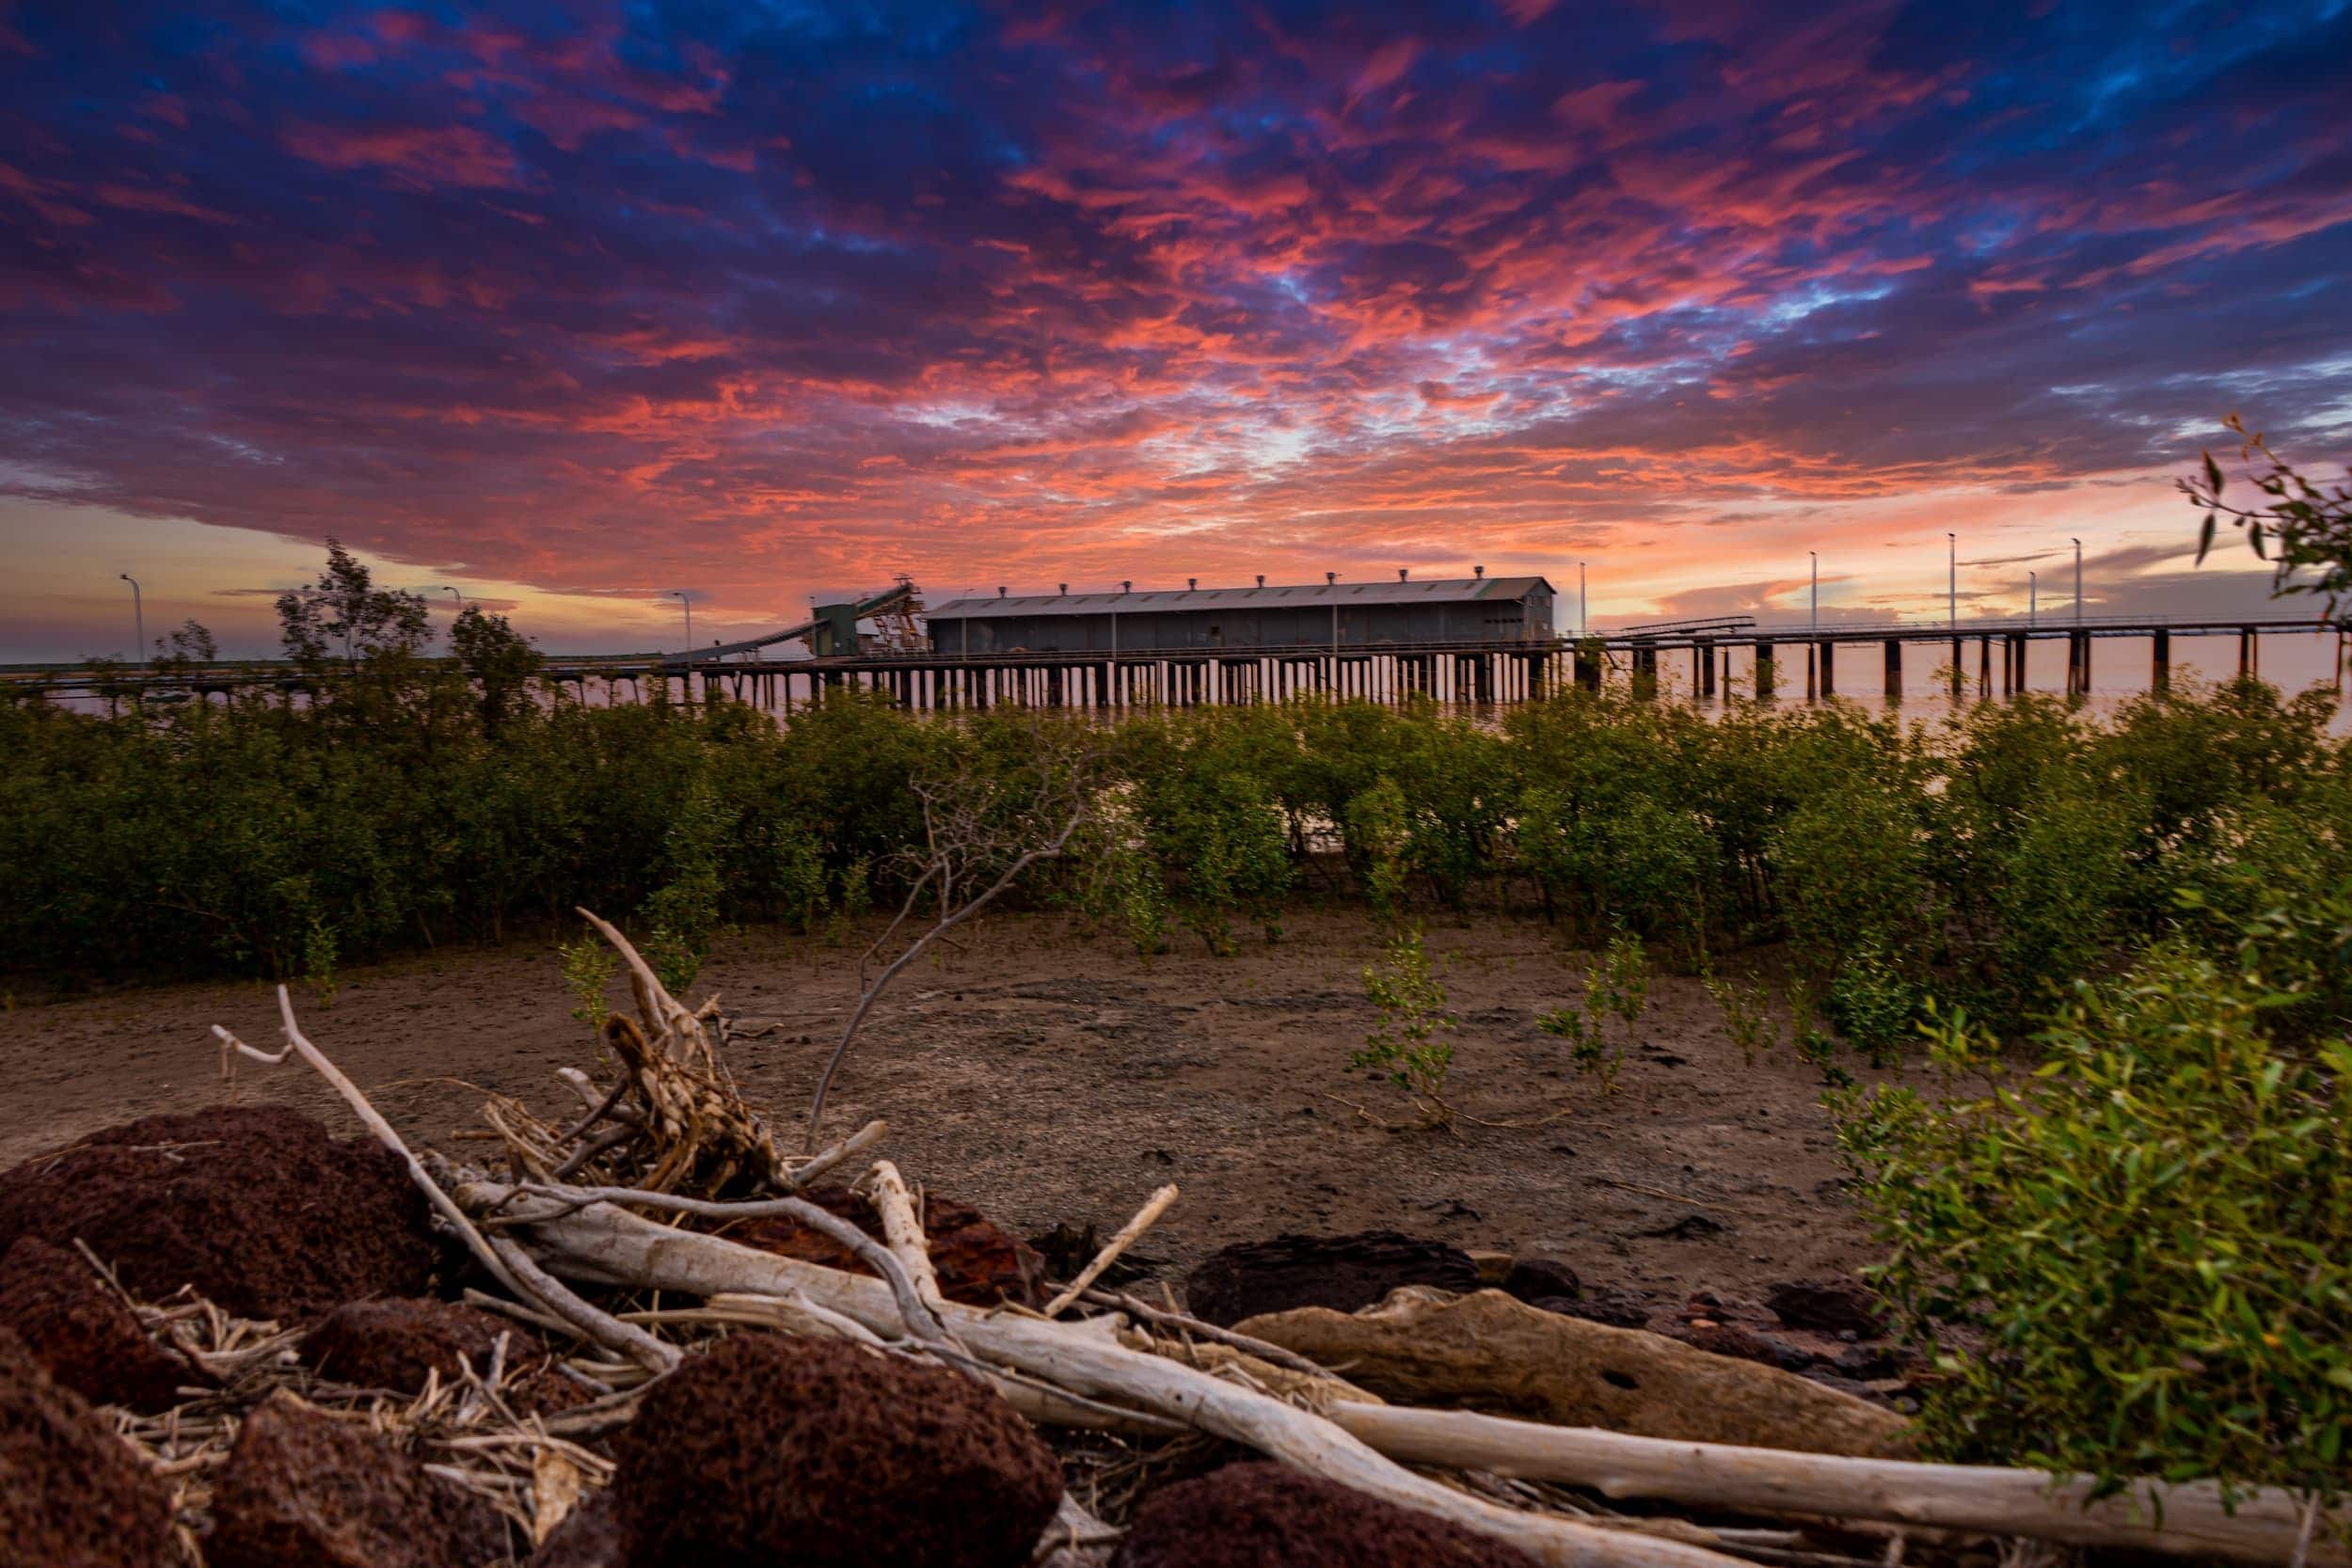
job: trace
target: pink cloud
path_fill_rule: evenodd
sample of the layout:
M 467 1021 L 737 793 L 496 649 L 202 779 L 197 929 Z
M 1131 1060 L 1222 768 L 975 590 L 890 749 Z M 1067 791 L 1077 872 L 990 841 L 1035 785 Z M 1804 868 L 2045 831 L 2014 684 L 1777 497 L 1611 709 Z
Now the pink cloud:
M 413 188 L 452 185 L 474 188 L 517 188 L 523 183 L 523 171 L 512 150 L 480 130 L 464 126 L 353 127 L 312 122 L 291 127 L 282 139 L 290 151 L 309 162 L 338 170 L 376 169 Z

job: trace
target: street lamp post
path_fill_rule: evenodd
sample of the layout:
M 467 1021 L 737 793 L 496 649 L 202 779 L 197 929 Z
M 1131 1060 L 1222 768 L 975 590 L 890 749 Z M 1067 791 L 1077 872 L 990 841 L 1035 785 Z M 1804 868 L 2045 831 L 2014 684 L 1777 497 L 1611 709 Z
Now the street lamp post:
M 119 573 L 119 579 L 131 585 L 134 594 L 135 650 L 136 662 L 143 668 L 147 661 L 147 648 L 143 626 L 143 604 L 140 584 L 127 573 Z
M 2078 537 L 2072 540 L 2074 551 L 2074 620 L 2078 626 L 2083 618 L 2082 568 L 2082 546 Z
M 1956 633 L 1957 626 L 1956 569 L 1956 534 L 1947 531 L 1947 619 L 1950 629 Z
M 685 639 L 684 653 L 691 661 L 693 644 L 691 626 L 691 600 L 686 591 L 670 591 L 669 596 L 675 596 L 679 598 L 684 610 L 685 624 Z
M 1809 630 L 1818 634 L 1818 551 L 1809 551 L 1811 582 L 1809 618 Z
M 2038 611 L 2038 572 L 2029 571 L 2029 601 L 2028 623 L 2029 631 L 2034 626 Z
M 1586 562 L 1579 562 L 1580 608 L 1580 641 L 1589 636 L 1589 601 L 1586 585 Z

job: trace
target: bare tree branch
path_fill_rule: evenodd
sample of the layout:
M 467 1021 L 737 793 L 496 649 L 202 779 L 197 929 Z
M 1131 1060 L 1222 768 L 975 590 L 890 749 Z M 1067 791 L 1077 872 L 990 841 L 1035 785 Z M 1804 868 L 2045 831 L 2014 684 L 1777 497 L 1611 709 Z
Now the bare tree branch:
M 806 1133 L 807 1148 L 816 1148 L 830 1085 L 872 1006 L 896 977 L 933 944 L 1015 885 L 1035 864 L 1058 858 L 1093 815 L 1097 754 L 1092 740 L 1041 738 L 1036 765 L 1011 781 L 964 775 L 914 784 L 925 816 L 925 840 L 898 913 L 860 959 L 861 995 L 822 1070 L 813 1095 Z M 867 968 L 905 929 L 928 889 L 936 899 L 937 913 L 930 926 L 913 938 L 868 981 Z M 960 891 L 983 881 L 987 883 L 976 896 Z

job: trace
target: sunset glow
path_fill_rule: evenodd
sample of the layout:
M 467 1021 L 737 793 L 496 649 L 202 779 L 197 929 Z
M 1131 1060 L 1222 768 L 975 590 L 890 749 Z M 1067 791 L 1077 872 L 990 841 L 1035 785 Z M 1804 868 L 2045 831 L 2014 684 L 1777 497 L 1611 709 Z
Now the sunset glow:
M 1512 0 L 1487 8 L 910 8 L 866 18 L 772 6 L 430 7 L 0 8 L 0 311 L 8 349 L 0 376 L 0 658 L 117 652 L 130 640 L 118 571 L 144 572 L 151 630 L 194 614 L 236 652 L 270 651 L 267 590 L 301 580 L 333 533 L 405 583 L 499 600 L 550 648 L 674 643 L 677 589 L 693 592 L 697 635 L 740 635 L 907 571 L 937 600 L 975 588 L 1489 571 L 1549 575 L 1572 608 L 1578 561 L 1591 562 L 1595 613 L 1804 610 L 1809 550 L 1833 612 L 1876 616 L 1943 604 L 1947 530 L 1960 533 L 1963 605 L 2022 610 L 2034 561 L 2050 593 L 2083 537 L 2102 598 L 2178 609 L 2195 519 L 2168 487 L 2233 408 L 2313 461 L 2339 458 L 2352 418 L 2352 8 L 2338 0 L 2248 7 L 1866 5 L 1816 13 L 1712 0 L 1595 8 Z M 2233 546 L 2198 585 L 2242 597 L 2249 561 Z

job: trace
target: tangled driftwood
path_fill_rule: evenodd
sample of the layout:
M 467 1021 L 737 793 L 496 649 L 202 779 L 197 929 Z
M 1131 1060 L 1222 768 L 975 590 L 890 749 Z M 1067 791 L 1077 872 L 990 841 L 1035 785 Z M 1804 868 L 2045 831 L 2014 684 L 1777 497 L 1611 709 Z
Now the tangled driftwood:
M 551 1438 L 607 1431 L 629 1418 L 636 1389 L 683 1354 L 674 1338 L 728 1323 L 831 1335 L 930 1357 L 987 1381 L 1033 1421 L 1150 1432 L 1203 1432 L 1389 1501 L 1508 1541 L 1547 1564 L 1719 1568 L 1735 1559 L 1834 1563 L 1851 1560 L 1788 1549 L 1788 1535 L 1675 1520 L 1626 1517 L 1587 1506 L 1539 1482 L 1724 1512 L 1892 1523 L 2142 1548 L 2251 1561 L 2350 1568 L 2349 1521 L 2272 1490 L 2240 1496 L 2233 1513 L 2210 1486 L 2150 1483 L 2092 1502 L 2088 1481 L 2018 1472 L 1863 1457 L 1900 1448 L 1899 1419 L 1789 1378 L 1659 1340 L 1539 1314 L 1499 1297 L 1403 1297 L 1355 1318 L 1310 1309 L 1218 1330 L 1089 1288 L 1091 1265 L 1052 1305 L 1102 1309 L 1071 1319 L 942 1300 L 912 1196 L 894 1167 L 877 1161 L 866 1177 L 884 1230 L 882 1242 L 791 1195 L 810 1173 L 840 1164 L 882 1137 L 880 1123 L 799 1163 L 778 1157 L 758 1116 L 741 1101 L 716 1049 L 709 1006 L 691 1011 L 670 995 L 616 930 L 595 923 L 630 963 L 643 1053 L 623 1053 L 621 1080 L 603 1090 L 578 1084 L 592 1114 L 565 1131 L 493 1116 L 512 1168 L 506 1177 L 418 1157 L 302 1033 L 285 1006 L 287 1043 L 398 1153 L 437 1211 L 512 1296 L 501 1308 L 597 1346 L 606 1359 L 580 1363 L 614 1392 L 543 1424 Z M 1795 1437 L 1829 1453 L 1642 1435 L 1461 1411 L 1388 1405 L 1323 1368 L 1331 1363 L 1364 1388 L 1677 1433 L 1688 1439 L 1692 1406 L 1711 1403 L 1720 1421 L 1713 1435 Z M 875 1272 L 854 1274 L 755 1250 L 691 1224 L 782 1212 L 827 1232 Z M 1098 1561 L 1105 1531 L 1073 1499 L 1040 1548 L 1064 1568 Z M 1650 1401 L 1619 1407 L 1592 1394 L 1608 1370 L 1639 1362 Z M 657 1292 L 663 1307 L 613 1312 L 591 1303 L 583 1287 Z M 1771 1397 L 1804 1407 L 1809 1425 L 1772 1427 L 1757 1402 Z M 1113 1246 L 1130 1243 L 1174 1196 L 1159 1194 Z M 1667 1428 L 1659 1406 L 1680 1402 L 1685 1425 Z
M 1248 1319 L 1239 1330 L 1327 1365 L 1348 1366 L 1354 1378 L 1387 1398 L 1525 1417 L 1561 1425 L 1600 1427 L 1626 1433 L 1866 1457 L 1899 1457 L 1910 1454 L 1909 1422 L 1890 1410 L 1772 1367 L 1708 1353 L 1656 1334 L 1604 1325 L 1543 1310 L 1494 1290 L 1453 1298 L 1408 1288 L 1355 1315 L 1311 1307 Z

